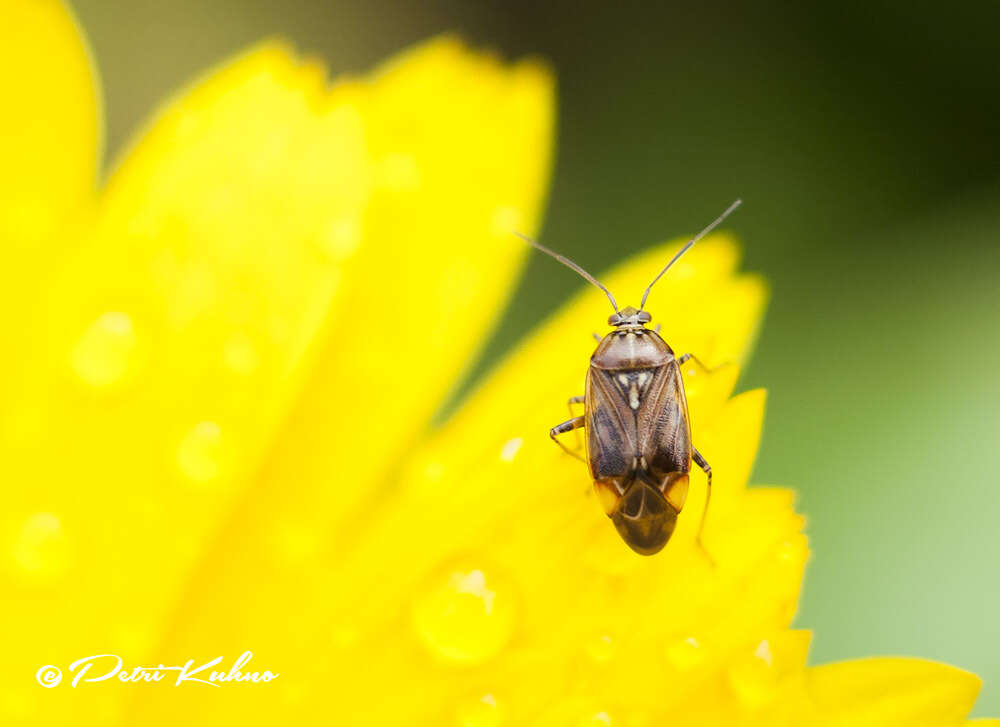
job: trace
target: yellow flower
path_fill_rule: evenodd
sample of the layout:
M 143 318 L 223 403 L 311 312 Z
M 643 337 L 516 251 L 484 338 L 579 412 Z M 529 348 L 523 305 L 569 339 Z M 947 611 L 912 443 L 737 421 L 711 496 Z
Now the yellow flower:
M 376 724 L 380 725 L 959 724 L 979 689 L 974 675 L 918 660 L 876 659 L 805 669 L 808 634 L 790 629 L 808 548 L 788 490 L 745 487 L 758 442 L 765 399 L 760 391 L 731 395 L 765 302 L 762 282 L 737 272 L 737 245 L 723 234 L 704 240 L 654 293 L 650 307 L 675 349 L 695 352 L 717 371 L 694 370 L 687 382 L 695 436 L 717 474 L 705 539 L 716 567 L 693 545 L 705 484 L 698 478 L 672 543 L 656 558 L 640 558 L 623 545 L 595 501 L 584 468 L 551 445 L 546 434 L 582 383 L 592 330 L 606 318 L 605 299 L 590 289 L 548 320 L 437 430 L 429 424 L 500 312 L 527 252 L 508 231 L 534 231 L 546 188 L 553 120 L 552 79 L 536 62 L 507 66 L 447 38 L 422 45 L 367 76 L 326 86 L 322 69 L 268 43 L 214 71 L 165 106 L 96 191 L 99 107 L 85 47 L 64 6 L 53 0 L 0 0 L 5 97 L 0 225 L 6 263 L 0 270 L 4 354 L 0 359 L 0 583 L 4 657 L 0 665 L 0 724 Z M 269 684 L 70 684 L 69 663 L 92 654 L 118 654 L 128 667 L 203 663 L 223 654 L 225 669 L 249 648 L 254 668 L 280 674 Z M 636 294 L 674 247 L 666 244 L 626 264 L 606 280 L 616 292 Z M 63 671 L 63 682 L 45 690 L 30 676 L 49 663 Z

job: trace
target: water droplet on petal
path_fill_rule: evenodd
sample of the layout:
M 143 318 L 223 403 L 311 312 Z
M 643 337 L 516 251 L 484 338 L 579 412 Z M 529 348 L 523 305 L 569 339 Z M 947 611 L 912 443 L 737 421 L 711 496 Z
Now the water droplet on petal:
M 778 546 L 776 555 L 779 562 L 784 565 L 792 565 L 800 563 L 802 559 L 801 554 L 802 548 L 794 542 L 789 540 L 784 542 Z
M 202 483 L 209 482 L 217 478 L 220 474 L 222 465 L 223 443 L 220 427 L 215 422 L 204 421 L 195 425 L 181 440 L 177 453 L 177 460 L 180 470 L 191 480 Z
M 354 216 L 334 220 L 328 227 L 321 239 L 321 246 L 324 253 L 330 261 L 337 263 L 343 262 L 352 256 L 360 247 L 362 240 L 362 233 L 360 223 Z
M 683 639 L 679 639 L 669 644 L 666 651 L 668 660 L 677 669 L 681 671 L 688 671 L 698 666 L 705 658 L 704 648 L 695 637 L 688 637 Z
M 601 711 L 587 716 L 581 719 L 579 723 L 580 727 L 607 727 L 612 725 L 612 720 L 607 711 Z
M 414 604 L 412 615 L 414 627 L 419 638 L 433 655 L 445 661 L 464 664 L 482 663 L 497 654 L 510 639 L 514 626 L 514 596 L 509 585 L 500 581 L 495 573 L 488 574 L 479 568 L 446 568 L 433 578 Z
M 587 645 L 587 652 L 591 659 L 598 663 L 604 663 L 611 659 L 616 649 L 616 645 L 611 636 L 604 634 L 590 640 Z
M 730 668 L 728 673 L 730 686 L 742 704 L 751 710 L 760 708 L 771 702 L 777 696 L 779 676 L 775 668 L 770 646 L 767 640 L 762 640 L 751 656 L 738 662 Z
M 523 443 L 523 439 L 520 437 L 515 437 L 504 444 L 501 449 L 500 459 L 505 462 L 511 462 L 519 451 Z
M 15 536 L 10 556 L 14 564 L 21 573 L 33 580 L 48 582 L 62 575 L 69 567 L 71 560 L 71 550 L 68 538 L 58 517 L 50 512 L 39 512 L 25 519 Z
M 503 720 L 502 708 L 493 695 L 486 694 L 478 698 L 467 700 L 460 703 L 456 710 L 456 724 L 460 727 L 499 727 Z
M 762 661 L 769 667 L 773 665 L 773 658 L 769 642 L 765 639 L 760 642 L 754 652 L 755 656 Z
M 98 388 L 110 387 L 121 380 L 135 363 L 137 350 L 137 339 L 132 320 L 128 314 L 121 312 L 106 312 L 94 320 L 78 339 L 72 349 L 70 356 L 70 362 L 73 370 L 80 379 L 89 385 Z

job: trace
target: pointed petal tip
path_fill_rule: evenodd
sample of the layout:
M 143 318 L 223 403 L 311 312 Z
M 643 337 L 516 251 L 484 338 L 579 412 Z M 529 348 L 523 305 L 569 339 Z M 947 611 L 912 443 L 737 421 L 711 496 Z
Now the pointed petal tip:
M 835 713 L 845 709 L 845 698 L 849 698 L 852 713 L 860 717 L 867 714 L 894 715 L 893 724 L 932 723 L 963 719 L 973 707 L 983 682 L 976 674 L 948 664 L 923 658 L 897 657 L 870 657 L 813 667 L 808 670 L 810 694 L 819 705 Z

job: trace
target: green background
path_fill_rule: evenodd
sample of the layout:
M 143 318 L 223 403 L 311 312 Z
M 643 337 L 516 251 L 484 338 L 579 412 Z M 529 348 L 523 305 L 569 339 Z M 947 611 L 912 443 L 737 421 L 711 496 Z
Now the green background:
M 754 481 L 798 487 L 814 550 L 797 624 L 815 630 L 812 662 L 884 653 L 918 655 L 950 662 L 980 673 L 987 682 L 975 714 L 1000 714 L 1000 486 L 1000 142 L 1000 4 L 851 0 L 789 3 L 423 2 L 284 0 L 76 0 L 74 6 L 90 36 L 104 82 L 111 156 L 165 95 L 229 54 L 264 36 L 283 35 L 327 60 L 333 73 L 364 70 L 397 49 L 448 29 L 509 55 L 538 54 L 553 63 L 561 82 L 558 158 L 543 239 L 595 272 L 656 241 L 695 232 L 738 195 L 746 203 L 730 223 L 746 244 L 746 266 L 771 280 L 774 295 L 756 354 L 742 386 L 769 388 L 769 411 Z M 581 282 L 536 257 L 483 362 L 493 361 Z

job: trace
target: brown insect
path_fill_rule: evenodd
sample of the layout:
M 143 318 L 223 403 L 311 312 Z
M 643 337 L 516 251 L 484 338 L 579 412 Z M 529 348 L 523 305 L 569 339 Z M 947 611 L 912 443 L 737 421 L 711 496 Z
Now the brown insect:
M 741 203 L 739 199 L 677 253 L 646 288 L 639 309 L 630 306 L 620 309 L 610 291 L 576 263 L 521 235 L 526 241 L 580 274 L 606 294 L 615 311 L 607 322 L 616 329 L 602 338 L 594 334 L 599 343 L 592 356 L 586 378 L 585 395 L 570 398 L 569 405 L 584 403 L 584 412 L 551 429 L 550 436 L 565 452 L 584 460 L 560 441 L 558 435 L 585 427 L 587 461 L 597 497 L 623 539 L 637 554 L 650 555 L 660 552 L 671 536 L 688 494 L 691 460 L 707 473 L 706 503 L 697 537 L 699 546 L 711 495 L 711 466 L 693 446 L 681 366 L 690 360 L 700 363 L 690 352 L 678 357 L 659 334 L 659 324 L 652 330 L 646 328 L 652 317 L 643 309 L 652 287 L 684 253 L 725 219 Z

